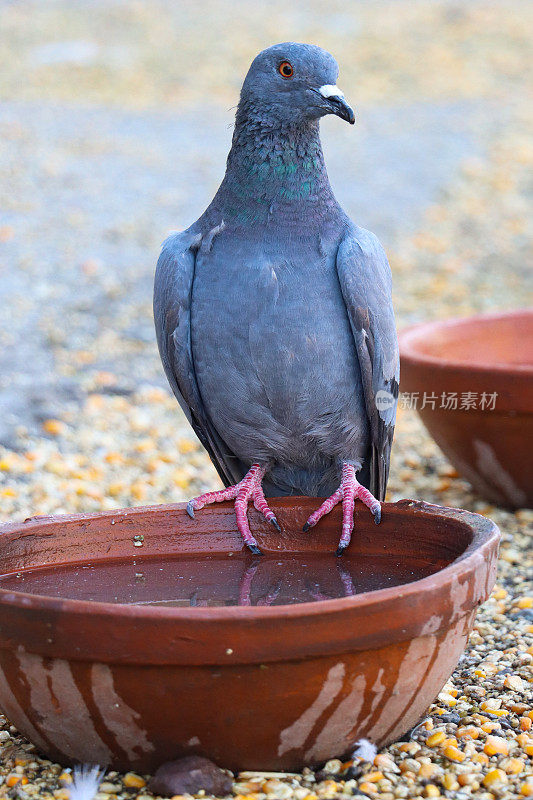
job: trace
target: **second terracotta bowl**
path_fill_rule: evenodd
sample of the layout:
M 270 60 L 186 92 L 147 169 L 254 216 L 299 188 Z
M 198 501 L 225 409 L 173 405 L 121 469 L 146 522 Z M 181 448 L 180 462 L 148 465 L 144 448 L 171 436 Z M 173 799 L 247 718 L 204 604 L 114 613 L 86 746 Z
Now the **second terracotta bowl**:
M 341 560 L 333 555 L 342 525 L 339 506 L 306 535 L 301 527 L 318 502 L 308 498 L 278 498 L 270 502 L 285 532 L 280 535 L 252 509 L 250 513 L 251 528 L 274 570 L 289 557 L 320 564 L 342 573 L 358 560 L 371 564 L 385 558 L 404 572 L 404 584 L 332 599 L 270 606 L 246 604 L 262 589 L 260 573 L 267 561 L 251 564 L 243 554 L 232 505 L 226 503 L 204 509 L 191 521 L 182 505 L 146 508 L 65 517 L 37 518 L 0 527 L 0 707 L 14 725 L 52 759 L 65 763 L 79 761 L 150 772 L 164 762 L 188 754 L 199 753 L 228 768 L 289 770 L 349 754 L 361 736 L 380 746 L 400 736 L 417 722 L 455 667 L 466 642 L 479 603 L 487 598 L 495 578 L 498 530 L 488 519 L 466 512 L 408 501 L 384 505 L 382 523 L 377 527 L 366 508 L 356 509 L 354 540 Z M 156 573 L 177 554 L 183 560 L 200 558 L 201 580 L 187 589 L 188 607 L 168 606 L 157 593 Z M 71 599 L 85 597 L 88 569 L 109 577 L 118 566 L 129 571 L 127 587 L 110 579 L 100 585 L 108 600 Z M 225 583 L 241 587 L 230 605 L 210 605 L 225 593 Z M 59 590 L 52 578 L 68 568 L 74 581 Z M 30 581 L 40 580 L 40 595 L 19 587 L 34 568 Z M 272 597 L 285 577 L 277 573 Z M 179 571 L 181 581 L 191 579 L 186 567 Z
M 415 407 L 429 432 L 457 470 L 468 480 L 481 496 L 493 503 L 510 508 L 533 507 L 533 460 L 531 453 L 533 438 L 533 309 L 427 323 L 403 331 L 400 335 L 401 369 L 401 388 L 407 403 Z

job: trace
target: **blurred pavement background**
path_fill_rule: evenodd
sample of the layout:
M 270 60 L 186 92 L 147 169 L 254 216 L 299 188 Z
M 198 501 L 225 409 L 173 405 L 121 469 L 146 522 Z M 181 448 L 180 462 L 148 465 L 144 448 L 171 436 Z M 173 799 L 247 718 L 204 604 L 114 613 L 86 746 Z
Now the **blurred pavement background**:
M 255 52 L 275 42 L 292 39 L 317 43 L 330 50 L 340 63 L 339 83 L 358 114 L 355 130 L 333 117 L 322 122 L 323 137 L 331 181 L 345 209 L 360 224 L 378 233 L 393 266 L 398 327 L 413 321 L 526 304 L 531 265 L 528 208 L 532 159 L 530 82 L 533 5 L 520 2 L 381 2 L 212 0 L 206 3 L 153 1 L 0 2 L 0 297 L 4 319 L 0 329 L 0 515 L 5 516 L 63 510 L 83 510 L 180 499 L 216 482 L 215 474 L 168 392 L 156 350 L 151 313 L 152 278 L 160 244 L 169 230 L 187 227 L 205 209 L 223 174 L 240 85 Z

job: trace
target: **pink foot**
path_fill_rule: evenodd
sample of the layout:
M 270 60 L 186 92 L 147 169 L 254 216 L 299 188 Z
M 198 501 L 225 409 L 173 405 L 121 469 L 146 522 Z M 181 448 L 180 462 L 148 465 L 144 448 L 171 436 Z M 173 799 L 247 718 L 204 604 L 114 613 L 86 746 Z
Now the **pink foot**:
M 194 512 L 211 503 L 234 499 L 237 522 L 237 526 L 245 543 L 253 554 L 262 554 L 251 532 L 247 517 L 248 502 L 252 500 L 256 509 L 281 533 L 281 528 L 274 514 L 269 507 L 260 484 L 266 471 L 258 464 L 254 464 L 242 480 L 237 484 L 222 490 L 206 493 L 190 500 L 187 506 L 187 513 L 194 519 Z
M 370 510 L 374 516 L 377 525 L 381 520 L 381 506 L 379 501 L 364 487 L 357 481 L 353 465 L 344 463 L 342 467 L 342 477 L 341 486 L 328 498 L 322 504 L 308 519 L 303 528 L 305 532 L 312 527 L 336 505 L 342 500 L 343 508 L 343 516 L 342 533 L 336 555 L 340 556 L 349 545 L 354 525 L 353 515 L 356 498 L 360 499 Z

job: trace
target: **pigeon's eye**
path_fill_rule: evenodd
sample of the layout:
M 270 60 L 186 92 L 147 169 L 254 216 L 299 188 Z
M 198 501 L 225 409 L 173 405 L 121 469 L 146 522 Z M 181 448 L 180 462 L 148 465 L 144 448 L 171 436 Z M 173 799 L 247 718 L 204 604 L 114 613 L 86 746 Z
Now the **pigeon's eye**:
M 293 75 L 293 68 L 290 62 L 284 61 L 279 65 L 278 70 L 283 78 L 291 78 Z

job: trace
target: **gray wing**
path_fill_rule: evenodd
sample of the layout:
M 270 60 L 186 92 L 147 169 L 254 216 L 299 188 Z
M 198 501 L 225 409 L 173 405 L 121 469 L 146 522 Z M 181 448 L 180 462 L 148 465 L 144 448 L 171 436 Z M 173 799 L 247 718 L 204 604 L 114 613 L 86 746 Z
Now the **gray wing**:
M 391 446 L 393 437 L 399 388 L 399 355 L 391 295 L 392 285 L 390 268 L 384 251 L 377 238 L 370 232 L 355 226 L 347 232 L 340 245 L 337 255 L 337 271 L 354 339 L 361 372 L 366 411 L 370 426 L 370 436 L 369 490 L 380 500 L 384 499 L 388 476 Z
M 240 481 L 245 470 L 242 464 L 228 448 L 218 434 L 207 414 L 198 388 L 191 348 L 191 331 L 190 318 L 191 300 L 197 250 L 202 237 L 186 231 L 170 235 L 163 244 L 157 266 L 154 287 L 154 317 L 159 351 L 167 378 L 180 405 L 198 437 L 208 452 L 223 482 L 228 486 Z

